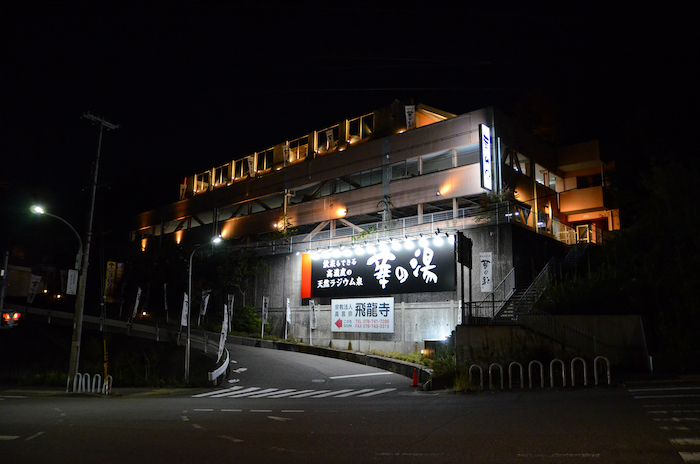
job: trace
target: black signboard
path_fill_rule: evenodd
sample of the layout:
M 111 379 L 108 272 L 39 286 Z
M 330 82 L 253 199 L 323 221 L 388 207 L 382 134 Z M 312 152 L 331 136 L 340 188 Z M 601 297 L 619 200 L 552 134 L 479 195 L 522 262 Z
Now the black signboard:
M 376 296 L 405 293 L 455 291 L 455 249 L 453 237 L 443 237 L 435 238 L 389 244 L 352 250 L 337 251 L 333 254 L 329 252 L 312 260 L 311 279 L 311 297 L 322 297 Z

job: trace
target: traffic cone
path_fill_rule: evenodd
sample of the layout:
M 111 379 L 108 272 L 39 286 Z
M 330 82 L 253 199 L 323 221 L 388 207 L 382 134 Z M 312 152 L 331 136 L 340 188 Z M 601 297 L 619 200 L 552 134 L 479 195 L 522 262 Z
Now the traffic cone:
M 417 387 L 418 385 L 417 369 L 414 368 L 413 376 L 412 387 Z

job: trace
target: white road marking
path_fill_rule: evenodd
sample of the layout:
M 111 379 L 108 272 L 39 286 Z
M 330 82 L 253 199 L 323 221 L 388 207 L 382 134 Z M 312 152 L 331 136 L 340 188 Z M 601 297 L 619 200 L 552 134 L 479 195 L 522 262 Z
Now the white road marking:
M 182 420 L 186 422 L 190 420 L 189 419 L 187 416 L 181 416 Z
M 234 373 L 241 373 L 247 371 L 247 368 L 242 367 L 234 370 L 231 371 Z
M 303 410 L 281 410 L 282 413 L 302 413 L 305 411 Z
M 238 395 L 240 393 L 246 393 L 253 392 L 261 389 L 259 388 L 261 387 L 249 387 L 232 393 L 230 392 L 220 393 L 215 395 L 209 396 L 212 398 L 229 397 L 234 395 Z
M 344 393 L 352 391 L 352 389 L 341 389 L 343 390 L 332 391 L 313 396 L 313 398 L 321 398 L 338 395 Z
M 297 390 L 293 389 L 284 389 L 276 392 L 272 395 L 269 395 L 268 398 L 278 398 L 293 394 Z
M 217 437 L 236 443 L 240 443 L 244 441 L 243 440 L 231 437 L 225 436 L 221 436 L 221 435 Z
M 684 461 L 685 462 L 700 462 L 700 452 L 679 452 L 679 454 Z
M 372 391 L 374 389 L 362 389 L 351 392 L 350 392 L 336 396 L 336 398 L 343 398 L 358 395 Z
M 221 412 L 242 412 L 242 410 L 240 409 L 221 409 Z
M 25 441 L 29 441 L 34 439 L 40 436 L 46 432 L 41 431 L 25 439 Z
M 632 389 L 628 389 L 628 391 L 633 393 L 636 392 L 660 391 L 671 391 L 694 390 L 700 390 L 700 386 L 698 387 L 662 387 L 648 388 Z
M 685 417 L 677 418 L 679 417 L 674 417 L 672 418 L 655 418 L 652 420 L 657 421 L 664 421 L 679 422 L 683 421 L 700 422 L 700 418 L 696 417 Z
M 202 426 L 201 426 L 197 424 L 192 424 L 193 426 L 193 428 L 198 429 L 202 429 Z
M 0 436 L 0 441 L 7 441 L 14 440 L 19 438 L 19 436 L 1 435 Z
M 396 388 L 384 388 L 386 389 L 379 390 L 372 392 L 359 395 L 359 397 L 369 397 L 385 393 L 396 390 Z
M 548 459 L 553 458 L 600 458 L 600 453 L 563 453 L 541 454 L 536 454 L 526 453 L 522 454 L 518 453 L 516 457 L 529 458 L 544 458 Z
M 348 378 L 363 377 L 372 376 L 387 375 L 391 375 L 394 373 L 388 372 L 380 372 L 378 373 L 371 373 L 359 374 L 347 375 L 333 376 L 328 378 L 331 379 L 343 379 Z
M 265 409 L 261 409 L 259 410 L 250 410 L 251 413 L 269 413 L 273 411 L 271 410 Z
M 287 421 L 292 420 L 291 418 L 287 418 L 275 416 L 268 416 L 268 418 L 277 421 Z
M 271 393 L 278 392 L 279 392 L 279 389 L 275 388 L 269 388 L 267 389 L 261 390 L 249 396 L 249 398 L 257 398 L 266 396 Z
M 27 398 L 27 396 L 11 395 L 0 395 L 0 398 L 7 399 L 23 399 Z
M 670 439 L 670 442 L 675 445 L 700 445 L 700 438 L 677 438 L 673 439 Z
M 304 392 L 317 392 L 314 390 L 303 390 L 299 391 L 293 390 L 291 392 L 287 393 L 270 395 L 269 398 L 278 398 L 289 397 L 289 396 Z
M 207 409 L 198 409 L 196 408 L 192 410 L 196 412 L 213 412 L 213 409 L 205 408 Z
M 191 396 L 197 398 L 210 396 L 217 397 L 212 395 L 221 395 L 242 389 L 243 387 L 239 386 L 235 386 L 237 387 L 232 387 L 227 389 L 221 390 L 216 390 L 195 395 Z
M 651 399 L 674 398 L 681 398 L 700 397 L 700 394 L 681 394 L 679 395 L 657 395 L 639 396 L 635 396 L 632 398 L 637 399 Z

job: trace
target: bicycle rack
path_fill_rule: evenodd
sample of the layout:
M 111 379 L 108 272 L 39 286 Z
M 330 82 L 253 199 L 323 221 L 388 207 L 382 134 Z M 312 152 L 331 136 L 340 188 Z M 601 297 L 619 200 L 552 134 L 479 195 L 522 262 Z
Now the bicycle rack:
M 500 374 L 500 382 L 501 390 L 505 389 L 504 388 L 503 374 L 504 374 L 503 368 L 500 364 L 496 363 L 492 363 L 489 367 L 489 383 L 490 389 L 493 388 L 492 375 L 493 366 L 494 367 L 498 367 Z
M 520 385 L 522 390 L 524 387 L 524 370 L 522 365 L 518 362 L 511 362 L 508 368 L 509 382 L 509 389 L 512 389 L 512 377 L 513 379 L 512 370 L 513 366 L 517 366 L 519 367 L 520 379 Z
M 476 367 L 479 371 L 480 377 L 480 386 L 483 391 L 484 387 L 484 378 L 483 371 L 482 367 L 476 364 L 472 364 L 469 369 L 469 375 L 470 383 L 471 385 L 472 372 L 472 368 Z
M 532 388 L 532 368 L 533 364 L 538 365 L 540 369 L 540 374 L 541 388 L 544 388 L 544 369 L 543 365 L 540 361 L 534 360 L 528 364 L 529 389 L 530 388 Z
M 605 361 L 607 370 L 607 377 L 608 385 L 611 385 L 611 376 L 610 363 L 608 359 L 606 357 L 602 356 L 597 356 L 594 360 L 594 377 L 596 387 L 598 384 L 598 361 L 600 360 Z
M 565 375 L 566 371 L 565 364 L 561 359 L 555 358 L 550 363 L 550 380 L 551 388 L 554 388 L 555 381 L 554 378 L 554 364 L 561 364 L 563 387 L 566 387 L 566 380 Z
M 583 378 L 584 386 L 587 386 L 587 366 L 586 362 L 583 358 L 579 357 L 575 357 L 577 358 L 572 359 L 570 369 L 571 367 L 571 383 L 572 387 L 575 386 L 575 364 L 578 359 L 582 364 L 583 368 Z

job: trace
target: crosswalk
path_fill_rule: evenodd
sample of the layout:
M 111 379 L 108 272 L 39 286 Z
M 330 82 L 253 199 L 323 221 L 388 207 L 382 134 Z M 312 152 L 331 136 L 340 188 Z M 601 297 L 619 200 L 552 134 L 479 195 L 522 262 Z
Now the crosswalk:
M 664 385 L 651 385 L 628 389 L 635 400 L 639 401 L 653 423 L 666 434 L 671 444 L 677 450 L 678 454 L 684 462 L 695 462 L 700 463 L 700 385 L 678 384 L 666 384 Z
M 220 389 L 192 395 L 193 398 L 270 398 L 274 399 L 281 398 L 341 398 L 356 397 L 363 398 L 372 397 L 389 393 L 398 389 L 395 388 L 374 389 L 370 388 L 359 389 L 319 390 L 303 389 L 305 390 L 272 388 L 252 387 L 237 386 L 224 389 Z

